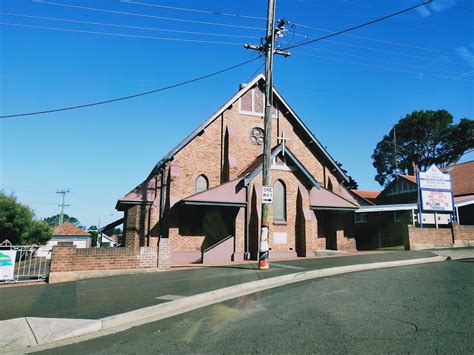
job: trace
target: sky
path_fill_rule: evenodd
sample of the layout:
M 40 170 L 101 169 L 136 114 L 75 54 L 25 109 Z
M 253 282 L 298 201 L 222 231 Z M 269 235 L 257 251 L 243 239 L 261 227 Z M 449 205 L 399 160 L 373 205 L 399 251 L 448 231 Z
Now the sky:
M 253 58 L 257 54 L 242 47 L 246 43 L 258 43 L 264 34 L 267 0 L 261 0 L 135 0 L 124 1 L 112 0 L 0 0 L 0 115 L 46 110 L 104 100 L 158 88 L 210 73 Z M 275 57 L 274 84 L 329 152 L 359 184 L 360 189 L 379 189 L 371 159 L 375 146 L 398 120 L 414 110 L 447 109 L 457 122 L 463 117 L 474 119 L 474 0 L 444 0 L 435 2 L 406 14 L 331 39 L 295 49 L 289 58 Z M 57 189 L 68 188 L 65 211 L 87 226 L 108 223 L 123 216 L 114 209 L 117 200 L 143 180 L 158 161 L 200 123 L 213 113 L 238 90 L 238 85 L 249 80 L 262 69 L 263 60 L 258 60 L 240 68 L 196 83 L 151 95 L 101 106 L 34 116 L 0 119 L 0 190 L 15 194 L 19 201 L 32 207 L 39 219 L 59 213 Z M 281 41 L 294 43 L 357 25 L 419 3 L 413 0 L 277 0 L 277 19 L 286 18 L 291 24 L 288 36 Z M 468 153 L 460 161 L 474 160 L 474 153 Z

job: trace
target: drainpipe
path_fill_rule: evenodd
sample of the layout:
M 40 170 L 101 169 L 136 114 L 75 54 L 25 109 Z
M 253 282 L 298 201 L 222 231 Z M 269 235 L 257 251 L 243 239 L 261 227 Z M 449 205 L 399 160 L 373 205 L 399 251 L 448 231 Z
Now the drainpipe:
M 159 224 L 160 222 L 160 240 L 163 236 L 163 220 L 164 212 L 165 192 L 164 194 L 165 186 L 165 178 L 164 173 L 165 175 L 165 170 L 166 164 L 165 167 L 160 168 L 161 181 L 160 196 L 160 209 L 159 213 L 160 217 Z

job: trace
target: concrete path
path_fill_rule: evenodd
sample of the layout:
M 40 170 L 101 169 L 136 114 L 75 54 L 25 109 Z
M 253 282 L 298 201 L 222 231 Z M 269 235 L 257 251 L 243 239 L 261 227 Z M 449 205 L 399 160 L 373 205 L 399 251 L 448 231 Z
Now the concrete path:
M 235 298 L 265 290 L 302 281 L 348 273 L 385 268 L 424 264 L 444 261 L 447 257 L 437 256 L 431 256 L 427 258 L 410 258 L 406 260 L 387 261 L 348 265 L 303 271 L 295 268 L 284 268 L 294 272 L 283 275 L 247 282 L 185 297 L 176 297 L 168 295 L 167 299 L 172 301 L 127 312 L 95 320 L 73 319 L 41 319 L 27 317 L 0 322 L 0 347 L 7 351 L 14 352 L 25 352 L 29 348 L 39 350 L 42 344 L 50 343 L 52 347 L 68 344 L 106 335 L 194 310 L 203 307 Z M 11 333 L 11 326 L 15 326 L 19 330 Z

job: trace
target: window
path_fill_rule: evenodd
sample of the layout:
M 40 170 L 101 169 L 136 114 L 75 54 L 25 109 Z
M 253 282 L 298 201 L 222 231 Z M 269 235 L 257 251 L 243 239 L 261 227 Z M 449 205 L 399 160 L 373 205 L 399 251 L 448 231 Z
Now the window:
M 274 221 L 286 221 L 286 190 L 285 186 L 282 181 L 278 180 L 274 186 L 273 200 L 274 216 Z
M 195 192 L 198 193 L 204 191 L 208 189 L 208 180 L 205 175 L 200 175 L 196 178 L 195 187 Z
M 366 223 L 367 221 L 367 214 L 365 213 L 355 213 L 354 217 L 355 221 L 355 223 Z
M 251 129 L 250 136 L 250 140 L 251 144 L 256 145 L 262 145 L 264 142 L 264 133 L 263 129 L 258 127 L 255 127 Z
M 247 91 L 240 99 L 239 102 L 239 110 L 241 113 L 254 115 L 263 116 L 264 112 L 264 103 L 265 101 L 264 94 L 258 85 Z M 274 97 L 274 107 L 272 111 L 272 118 L 278 118 L 278 112 L 275 99 Z

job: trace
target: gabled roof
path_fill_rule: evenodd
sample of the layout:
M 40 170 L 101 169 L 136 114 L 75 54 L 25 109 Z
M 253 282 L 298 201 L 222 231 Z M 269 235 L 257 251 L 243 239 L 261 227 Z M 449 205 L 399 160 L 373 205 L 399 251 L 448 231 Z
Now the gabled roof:
M 243 88 L 242 88 L 229 100 L 215 113 L 203 122 L 182 141 L 159 161 L 150 174 L 150 177 L 167 162 L 173 159 L 174 155 L 182 149 L 203 130 L 225 111 L 226 109 L 243 95 L 256 84 L 261 80 L 265 80 L 265 76 L 263 74 L 259 74 Z M 330 163 L 340 174 L 346 181 L 349 181 L 348 177 L 341 169 L 332 157 L 303 122 L 296 114 L 275 88 L 273 86 L 273 94 L 279 99 L 286 109 L 292 115 L 303 130 L 309 137 L 310 141 L 315 143 L 320 152 L 327 158 Z
M 416 176 L 412 175 L 398 175 L 402 178 L 406 180 L 415 184 L 417 184 L 417 181 Z
M 53 229 L 52 236 L 86 236 L 90 237 L 91 235 L 88 233 L 77 227 L 73 224 L 69 222 L 66 222 L 62 224 L 58 226 L 57 226 Z
M 468 161 L 468 162 L 457 164 L 442 168 L 442 171 L 450 174 L 451 176 L 453 192 L 455 196 L 460 196 L 465 195 L 474 194 L 474 161 Z
M 262 155 L 260 155 L 240 174 L 241 177 L 245 177 L 244 182 L 245 187 L 261 172 L 263 168 Z M 320 188 L 320 184 L 310 173 L 303 165 L 295 156 L 288 147 L 285 147 L 285 154 L 294 164 L 305 176 L 311 183 L 311 184 L 319 189 Z M 283 147 L 281 144 L 276 147 L 272 149 L 271 156 L 273 160 L 276 156 L 283 151 Z
M 119 199 L 116 205 L 116 209 L 120 209 L 122 204 L 133 203 L 140 203 L 151 204 L 156 198 L 155 194 L 156 190 L 156 178 L 149 178 L 144 181 L 122 197 L 123 198 Z
M 351 190 L 352 192 L 362 198 L 370 201 L 375 199 L 379 196 L 381 192 L 380 191 L 368 190 Z
M 210 205 L 233 206 L 245 206 L 247 202 L 246 199 L 246 190 L 243 185 L 241 177 L 215 187 L 190 196 L 181 201 L 186 205 Z
M 355 210 L 359 208 L 359 205 L 357 205 L 322 187 L 319 189 L 313 188 L 310 192 L 310 208 L 317 210 L 342 210 L 340 211 L 349 210 Z

